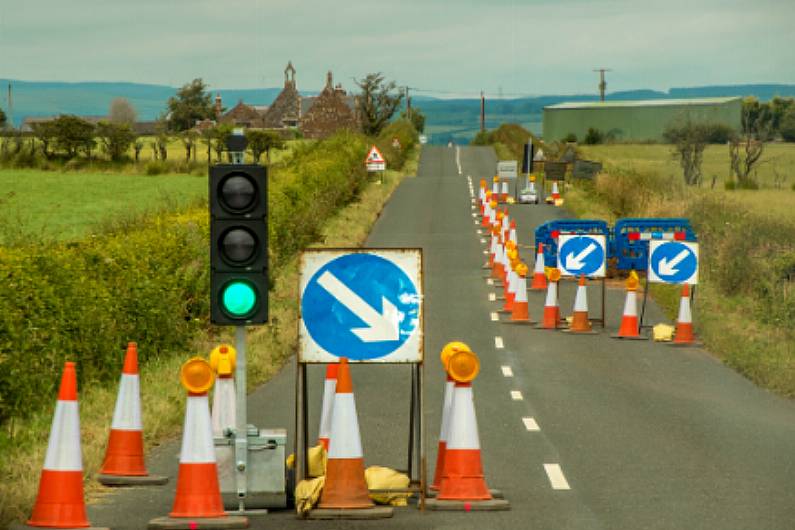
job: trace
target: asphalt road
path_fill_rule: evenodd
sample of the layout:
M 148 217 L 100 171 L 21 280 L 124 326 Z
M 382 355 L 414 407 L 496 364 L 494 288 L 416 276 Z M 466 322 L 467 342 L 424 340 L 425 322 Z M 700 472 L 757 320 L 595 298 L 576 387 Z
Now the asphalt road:
M 493 322 L 490 314 L 499 307 L 487 297 L 495 289 L 482 278 L 483 248 L 471 214 L 467 177 L 477 182 L 493 175 L 496 160 L 490 148 L 425 147 L 416 178 L 409 178 L 396 190 L 366 243 L 373 247 L 423 247 L 425 271 L 426 420 L 429 473 L 433 473 L 444 377 L 438 358 L 441 347 L 450 340 L 466 341 L 481 358 L 481 372 L 473 387 L 488 485 L 500 489 L 511 503 L 510 512 L 420 512 L 413 507 L 396 509 L 393 519 L 373 521 L 325 522 L 302 521 L 286 510 L 251 519 L 252 528 L 442 528 L 637 529 L 786 529 L 795 527 L 795 403 L 762 391 L 698 348 L 680 349 L 650 342 L 618 341 L 608 337 L 618 326 L 624 292 L 607 289 L 607 333 L 576 336 Z M 354 366 L 352 373 L 366 463 L 404 468 L 408 415 L 409 368 Z M 167 514 L 173 500 L 174 480 L 165 488 L 116 491 L 88 509 L 92 523 L 119 529 L 144 529 L 149 519 Z M 294 363 L 290 363 L 274 379 L 250 395 L 250 421 L 260 427 L 286 427 L 293 431 Z M 539 222 L 565 215 L 562 210 L 546 205 L 517 205 L 509 207 L 518 222 L 520 243 L 532 244 L 532 231 Z M 149 457 L 150 471 L 176 477 L 178 445 L 170 442 Z M 322 368 L 310 368 L 310 438 L 315 439 L 322 386 Z M 571 312 L 574 285 L 562 285 L 561 306 L 564 314 Z M 543 293 L 530 292 L 530 317 L 541 316 Z M 665 319 L 652 303 L 647 313 L 653 323 Z M 600 310 L 596 287 L 589 291 L 591 310 Z M 570 489 L 554 489 L 563 477 Z M 532 250 L 526 249 L 523 257 L 532 265 Z

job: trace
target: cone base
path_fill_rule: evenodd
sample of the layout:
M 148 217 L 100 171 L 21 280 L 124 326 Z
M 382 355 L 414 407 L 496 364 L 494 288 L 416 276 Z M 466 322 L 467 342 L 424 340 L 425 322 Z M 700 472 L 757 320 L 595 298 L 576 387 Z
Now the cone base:
M 161 517 L 150 520 L 147 526 L 147 530 L 189 530 L 193 528 L 210 529 L 226 529 L 249 528 L 249 521 L 247 517 L 241 516 L 232 515 L 220 518 L 183 518 Z
M 592 329 L 582 330 L 575 330 L 568 328 L 566 329 L 561 329 L 559 330 L 565 333 L 584 335 L 594 335 L 599 334 L 599 332 Z
M 32 526 L 25 524 L 13 524 L 8 527 L 9 530 L 21 530 L 34 529 L 43 528 L 40 526 Z M 90 526 L 88 527 L 78 527 L 84 530 L 111 530 L 107 527 L 96 527 Z M 49 530 L 74 530 L 75 527 L 71 527 L 67 528 L 63 527 L 45 527 Z
M 361 509 L 340 509 L 316 508 L 309 511 L 305 518 L 309 519 L 318 520 L 350 519 L 357 520 L 378 519 L 391 518 L 394 514 L 393 508 L 389 506 L 373 506 L 373 507 Z
M 538 323 L 537 322 L 529 319 L 525 320 L 514 320 L 510 319 L 512 320 L 503 320 L 499 322 L 506 324 L 519 325 L 535 325 Z
M 132 476 L 105 474 L 99 474 L 97 477 L 97 481 L 106 486 L 138 486 L 161 485 L 165 485 L 168 481 L 168 477 L 159 475 Z
M 369 496 L 369 491 L 365 480 L 363 459 L 359 458 L 334 458 L 327 461 L 326 481 L 317 508 L 344 509 L 361 509 L 374 507 L 374 503 Z
M 632 340 L 649 340 L 648 337 L 641 335 L 630 335 L 614 334 L 610 337 L 615 339 Z
M 493 499 L 504 499 L 504 494 L 501 490 L 493 488 L 489 488 L 489 492 Z M 434 490 L 429 490 L 427 493 L 426 498 L 436 498 L 438 493 Z
M 426 499 L 425 505 L 426 509 L 438 511 L 501 511 L 510 510 L 510 503 L 504 499 L 495 499 L 474 501 L 452 500 L 443 500 L 435 498 Z

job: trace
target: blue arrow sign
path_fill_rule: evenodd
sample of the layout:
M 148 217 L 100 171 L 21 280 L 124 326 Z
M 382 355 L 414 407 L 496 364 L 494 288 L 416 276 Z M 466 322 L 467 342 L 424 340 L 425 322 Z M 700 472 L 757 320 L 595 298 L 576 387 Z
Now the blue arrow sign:
M 301 298 L 302 319 L 309 334 L 316 344 L 331 355 L 357 360 L 369 360 L 385 357 L 400 348 L 416 330 L 419 325 L 420 299 L 417 287 L 412 280 L 398 265 L 382 257 L 365 253 L 354 253 L 340 256 L 328 262 L 318 269 L 307 283 Z
M 605 252 L 605 236 L 567 236 L 561 235 L 558 256 L 559 267 L 563 273 L 576 276 L 582 275 L 589 276 L 604 274 Z
M 685 243 L 677 241 L 667 241 L 663 242 L 654 242 L 650 246 L 650 281 L 658 280 L 667 283 L 695 283 L 694 279 L 697 273 L 698 265 L 697 247 L 695 243 Z

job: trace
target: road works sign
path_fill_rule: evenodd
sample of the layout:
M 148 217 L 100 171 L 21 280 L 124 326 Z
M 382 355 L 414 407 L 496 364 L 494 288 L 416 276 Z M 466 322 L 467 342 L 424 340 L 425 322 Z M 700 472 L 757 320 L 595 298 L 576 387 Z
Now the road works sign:
M 498 161 L 497 168 L 497 173 L 500 179 L 513 179 L 517 178 L 517 172 L 518 162 L 515 160 L 505 160 L 501 161 Z
M 332 250 L 308 250 L 302 255 L 300 289 L 300 301 L 299 362 L 336 363 L 341 356 L 355 362 L 417 363 L 422 361 L 422 258 L 420 249 L 359 249 L 347 250 L 336 249 Z
M 650 240 L 649 245 L 649 259 L 648 278 L 650 282 L 694 285 L 698 283 L 698 243 L 678 241 Z
M 562 275 L 577 276 L 584 275 L 590 277 L 605 277 L 606 239 L 604 235 L 560 235 L 558 239 L 558 267 Z
M 386 162 L 383 156 L 376 146 L 373 145 L 367 155 L 365 162 L 368 172 L 386 171 Z

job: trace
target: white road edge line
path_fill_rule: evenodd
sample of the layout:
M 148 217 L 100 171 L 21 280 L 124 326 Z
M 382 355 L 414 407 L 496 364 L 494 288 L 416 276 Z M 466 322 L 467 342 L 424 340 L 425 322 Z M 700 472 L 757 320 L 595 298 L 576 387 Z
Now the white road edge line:
M 504 365 L 502 366 L 501 367 L 502 375 L 507 378 L 508 377 L 513 377 L 513 372 L 511 367 L 509 366 Z
M 548 476 L 552 489 L 559 490 L 569 490 L 571 489 L 563 473 L 559 464 L 544 464 L 544 468 Z
M 523 396 L 521 392 L 520 391 L 512 390 L 511 392 L 510 390 L 511 399 L 515 401 L 521 401 L 523 400 Z
M 498 349 L 503 349 L 504 347 L 504 345 L 502 337 L 498 336 L 496 336 L 494 341 L 495 343 L 495 348 Z
M 488 298 L 488 300 L 492 302 L 496 301 L 496 294 L 494 293 L 489 293 Z
M 491 317 L 491 321 L 499 321 L 499 316 L 497 312 L 491 312 L 490 317 Z
M 540 428 L 536 421 L 533 417 L 523 417 L 522 420 L 525 427 L 527 431 L 531 431 L 535 432 L 540 431 Z

